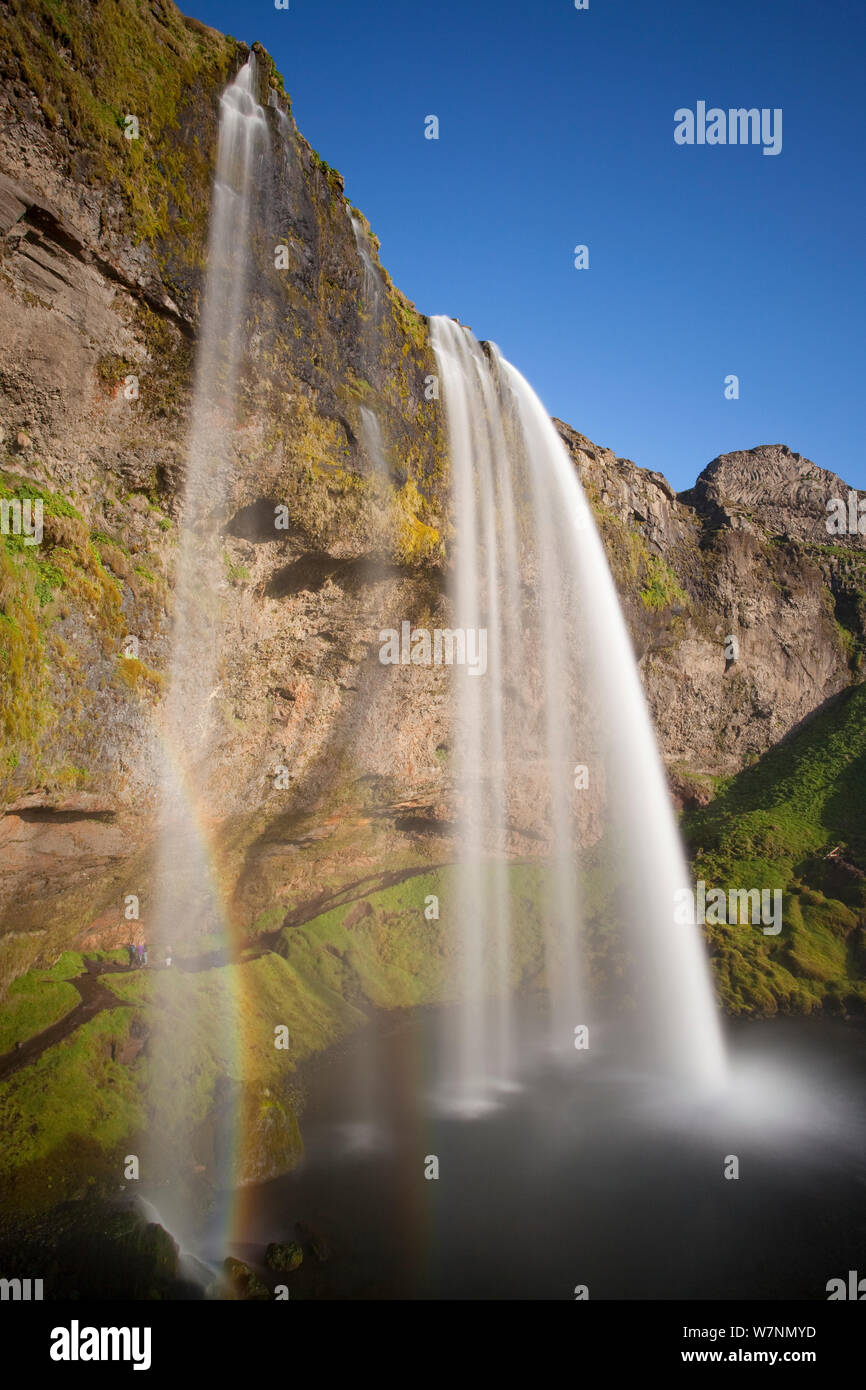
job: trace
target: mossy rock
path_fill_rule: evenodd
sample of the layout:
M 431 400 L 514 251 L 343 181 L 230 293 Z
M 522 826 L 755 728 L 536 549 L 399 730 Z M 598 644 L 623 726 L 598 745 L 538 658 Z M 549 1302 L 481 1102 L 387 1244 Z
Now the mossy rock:
M 274 1087 L 248 1085 L 243 1088 L 241 1104 L 241 1131 L 244 1136 L 243 1146 L 237 1179 L 240 1184 L 259 1183 L 287 1173 L 297 1166 L 303 1154 L 303 1146 L 297 1120 L 290 1106 L 282 1101 Z
M 233 1297 L 240 1300 L 269 1300 L 271 1296 L 267 1287 L 247 1264 L 233 1257 L 228 1257 L 222 1262 L 228 1289 Z
M 137 1205 L 87 1199 L 63 1203 L 50 1211 L 5 1227 L 0 1237 L 0 1257 L 5 1276 L 25 1276 L 37 1270 L 44 1281 L 45 1299 L 117 1299 L 158 1300 L 176 1297 L 180 1291 L 179 1248 L 172 1236 L 159 1224 L 148 1220 Z
M 279 1272 L 290 1272 L 298 1268 L 303 1260 L 303 1249 L 297 1242 L 278 1243 L 272 1242 L 267 1246 L 265 1254 L 265 1264 L 269 1269 Z

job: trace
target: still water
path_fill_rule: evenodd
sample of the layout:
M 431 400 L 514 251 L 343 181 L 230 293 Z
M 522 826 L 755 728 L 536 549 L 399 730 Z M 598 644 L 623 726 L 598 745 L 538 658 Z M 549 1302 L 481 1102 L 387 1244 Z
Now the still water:
M 292 1299 L 574 1299 L 577 1286 L 586 1286 L 590 1299 L 827 1299 L 826 1282 L 866 1266 L 866 1027 L 823 1018 L 740 1022 L 728 1026 L 732 1081 L 727 1092 L 692 1101 L 647 1076 L 597 1063 L 591 1049 L 565 1064 L 537 1067 L 495 1105 L 470 1118 L 449 1112 L 435 1083 L 450 1015 L 434 1008 L 383 1019 L 316 1062 L 305 1075 L 309 1098 L 301 1122 L 307 1155 L 295 1173 L 247 1193 L 248 1241 L 235 1252 L 257 1266 L 270 1240 L 315 1239 L 324 1260 L 308 1252 L 300 1269 L 285 1277 Z M 537 1021 L 528 1005 L 522 1023 L 529 1053 Z

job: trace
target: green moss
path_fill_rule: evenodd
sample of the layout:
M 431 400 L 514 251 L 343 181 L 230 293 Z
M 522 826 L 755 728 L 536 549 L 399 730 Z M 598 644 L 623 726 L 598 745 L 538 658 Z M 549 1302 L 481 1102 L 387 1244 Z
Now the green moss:
M 249 934 L 253 938 L 273 932 L 280 926 L 286 914 L 286 909 L 280 905 L 269 907 L 259 914 L 251 928 Z
M 228 553 L 224 553 L 223 558 L 227 577 L 230 583 L 234 586 L 238 586 L 250 579 L 250 572 L 247 566 L 234 562 Z
M 111 355 L 103 355 L 97 360 L 96 371 L 101 382 L 108 387 L 115 388 L 125 379 L 127 375 L 134 371 L 134 367 L 123 358 Z
M 644 606 L 651 611 L 658 611 L 676 604 L 685 605 L 688 600 L 671 567 L 662 557 L 647 552 L 643 558 L 644 576 L 639 592 Z
M 412 303 L 397 288 L 392 288 L 391 293 L 392 309 L 398 329 L 406 338 L 402 351 L 406 356 L 413 346 L 417 351 L 425 351 L 429 344 L 429 338 L 426 319 L 420 314 Z
M 0 1128 L 5 1136 L 0 1156 L 0 1173 L 8 1196 L 17 1202 L 43 1206 L 67 1197 L 81 1184 L 81 1169 L 68 1159 L 76 1141 L 82 1141 L 107 1156 L 116 1155 L 115 1188 L 120 1170 L 120 1146 L 142 1119 L 141 1092 L 132 1071 L 116 1059 L 129 1035 L 132 1014 L 124 1008 L 104 1012 L 75 1030 L 66 1040 L 49 1049 L 37 1061 L 0 1083 Z M 56 1161 L 58 1152 L 66 1155 L 65 1162 Z
M 9 1051 L 18 1043 L 29 1039 L 59 1020 L 79 1003 L 79 995 L 74 986 L 66 981 L 52 978 L 44 972 L 32 971 L 13 982 L 0 1013 L 0 1054 Z
M 692 854 L 695 876 L 726 891 L 733 887 L 782 889 L 784 926 L 777 937 L 764 936 L 758 927 L 707 927 L 714 965 L 723 1000 L 731 1011 L 791 1009 L 801 1011 L 866 1001 L 860 947 L 866 922 L 866 877 L 857 876 L 866 869 L 866 689 L 860 685 L 742 773 L 724 783 L 710 806 L 687 813 L 682 823 Z
M 148 354 L 147 363 L 138 368 L 141 407 L 148 418 L 158 420 L 180 421 L 188 408 L 192 385 L 193 361 L 193 346 L 177 327 L 152 311 L 146 304 L 136 304 L 132 326 L 144 342 Z
M 393 505 L 396 516 L 393 526 L 394 539 L 393 546 L 394 557 L 402 564 L 415 566 L 435 558 L 443 558 L 444 546 L 438 529 L 420 519 L 429 506 L 411 477 L 394 496 Z
M 124 629 L 123 582 L 136 583 L 124 546 L 98 529 L 92 532 L 71 499 L 8 470 L 0 470 L 0 499 L 30 499 L 43 505 L 43 534 L 41 544 L 28 546 L 23 536 L 0 536 L 0 619 L 5 639 L 0 646 L 0 797 L 38 781 L 48 785 L 70 785 L 63 741 L 96 696 L 87 672 L 61 635 L 57 622 L 77 613 L 96 639 L 101 656 L 113 655 Z
M 187 238 L 189 255 L 199 258 L 204 248 L 208 159 L 192 145 L 185 151 L 179 133 L 184 111 L 204 92 L 221 88 L 236 58 L 236 41 L 187 22 L 172 4 L 155 7 L 142 0 L 106 0 L 98 5 L 63 4 L 58 0 L 9 0 L 8 15 L 0 24 L 0 69 L 7 81 L 25 80 L 37 96 L 50 134 L 62 123 L 62 141 L 71 151 L 77 177 L 120 189 L 133 237 L 156 244 L 172 235 Z M 139 139 L 126 139 L 127 116 L 139 119 Z M 185 159 L 187 178 L 181 177 Z
M 253 48 L 259 61 L 264 64 L 267 77 L 268 86 L 273 89 L 284 99 L 282 104 L 287 111 L 291 111 L 291 101 L 285 90 L 283 78 L 276 66 L 274 59 L 260 44 L 254 43 Z
M 10 551 L 6 537 L 0 537 L 0 711 L 0 728 L 5 766 L 10 773 L 16 771 L 21 755 L 35 751 L 40 732 L 48 717 L 46 667 L 38 618 L 40 602 L 37 592 L 37 581 L 27 563 Z
M 651 551 L 643 535 L 636 527 L 627 525 L 618 515 L 602 504 L 595 488 L 586 480 L 584 486 L 605 544 L 606 553 L 619 590 L 636 591 L 648 611 L 659 611 L 676 604 L 688 605 L 688 597 L 682 587 L 672 566 L 662 557 Z

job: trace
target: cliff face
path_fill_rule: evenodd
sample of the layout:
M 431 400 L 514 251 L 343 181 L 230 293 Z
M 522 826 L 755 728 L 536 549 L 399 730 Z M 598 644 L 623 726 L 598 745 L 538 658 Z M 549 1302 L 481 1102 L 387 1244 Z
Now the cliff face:
M 116 1183 L 122 1157 L 145 1125 L 149 977 L 106 953 L 146 931 L 152 895 L 159 713 L 164 691 L 220 93 L 250 50 L 180 14 L 168 0 L 0 0 L 0 501 L 41 500 L 45 536 L 0 535 L 0 1015 L 2 1172 L 6 1192 L 37 1205 Z M 445 997 L 449 937 L 417 909 L 427 894 L 445 894 L 454 849 L 449 821 L 449 681 L 445 668 L 383 667 L 377 660 L 381 627 L 447 625 L 448 481 L 441 408 L 424 390 L 435 368 L 425 320 L 388 280 L 365 218 L 346 204 L 341 178 L 302 139 L 272 60 L 257 47 L 260 101 L 266 110 L 271 152 L 257 195 L 246 358 L 233 447 L 233 491 L 224 533 L 216 745 L 206 807 L 225 898 L 243 950 L 229 966 L 191 955 L 181 977 L 192 999 L 237 995 L 250 1054 L 233 1075 L 252 1141 L 245 1176 L 277 1174 L 298 1158 L 296 1101 L 271 1042 L 274 1016 L 293 1018 L 293 1067 L 361 1023 L 369 1006 L 408 1007 Z M 849 491 L 841 480 L 778 445 L 715 459 L 688 494 L 557 423 L 594 509 L 627 616 L 670 779 L 682 804 L 710 802 L 718 778 L 749 764 L 862 675 L 866 582 L 864 538 L 826 533 L 825 502 Z M 797 734 L 807 765 L 781 833 L 774 810 L 787 753 L 751 771 L 688 822 L 699 871 L 738 883 L 756 864 L 797 899 L 792 932 L 778 942 L 710 940 L 720 992 L 732 1010 L 848 1006 L 863 953 L 861 806 L 839 791 L 838 768 L 866 747 L 860 691 Z M 183 1081 L 206 1130 L 232 1061 L 221 1058 Z M 541 972 L 540 933 L 527 932 L 519 967 L 528 982 Z M 532 863 L 512 864 L 515 891 L 533 903 Z M 518 858 L 532 859 L 533 816 L 526 810 Z M 128 893 L 141 898 L 142 921 L 131 929 L 122 909 Z M 61 1046 L 40 1042 L 73 1011 Z M 33 1048 L 20 1066 L 14 1043 Z
M 724 456 L 709 464 L 692 490 L 677 496 L 661 474 L 644 471 L 558 424 L 592 502 L 625 607 L 661 746 L 675 786 L 685 799 L 707 800 L 713 775 L 729 774 L 764 752 L 830 698 L 861 677 L 866 614 L 866 542 L 861 535 L 828 535 L 826 502 L 849 494 L 843 481 L 780 444 Z
M 46 514 L 42 546 L 2 537 L 0 584 L 3 628 L 0 911 L 9 979 L 62 929 L 66 945 L 95 923 L 89 942 L 123 929 L 115 906 L 123 881 L 147 874 L 157 766 L 155 720 L 167 668 L 173 573 L 220 90 L 250 51 L 155 0 L 67 5 L 0 3 L 0 316 L 1 496 L 42 496 Z M 380 269 L 368 224 L 346 204 L 341 178 L 303 140 L 269 55 L 257 49 L 260 95 L 269 123 L 271 158 L 258 198 L 247 361 L 234 446 L 234 496 L 223 540 L 225 636 L 215 702 L 221 718 L 208 811 L 223 827 L 242 926 L 267 907 L 271 880 L 298 896 L 314 877 L 271 852 L 310 813 L 326 820 L 339 805 L 363 821 L 372 807 L 385 837 L 360 857 L 436 850 L 447 778 L 447 680 L 444 672 L 382 668 L 375 660 L 380 627 L 446 616 L 447 478 L 441 415 L 423 388 L 434 367 L 425 322 Z M 743 766 L 857 677 L 862 647 L 866 570 L 862 539 L 826 536 L 823 504 L 845 485 L 780 446 L 716 460 L 679 499 L 666 482 L 559 425 L 596 513 L 627 614 L 663 752 L 682 800 L 707 800 L 714 776 Z M 287 508 L 289 528 L 274 529 L 276 507 Z M 287 786 L 274 787 L 275 768 L 288 768 Z M 378 418 L 382 449 L 370 431 L 370 411 Z M 735 661 L 725 654 L 729 635 L 740 644 Z
M 83 901 L 111 897 L 118 863 L 147 844 L 156 781 L 155 711 L 164 689 L 174 561 L 220 93 L 249 50 L 162 5 L 127 1 L 105 6 L 0 5 L 0 220 L 2 226 L 0 382 L 1 496 L 42 498 L 45 512 L 43 544 L 30 548 L 15 536 L 2 538 L 4 640 L 0 790 L 4 803 L 2 893 L 8 928 L 79 918 Z M 423 391 L 433 364 L 424 322 L 378 266 L 375 241 L 361 213 L 352 220 L 339 177 L 300 136 L 270 58 L 258 51 L 259 97 L 267 112 L 271 152 L 257 196 L 255 266 L 249 290 L 248 370 L 241 386 L 231 514 L 223 536 L 225 638 L 216 701 L 222 720 L 209 808 L 217 819 L 254 812 L 261 819 L 314 805 L 324 789 L 363 776 L 395 792 L 440 775 L 440 673 L 431 673 L 422 706 L 408 722 L 399 677 L 386 683 L 367 657 L 383 621 L 415 618 L 438 607 L 443 546 L 443 456 L 439 417 Z M 289 790 L 272 788 L 276 765 L 289 767 Z M 275 529 L 276 507 L 286 508 L 288 528 Z M 81 906 L 68 898 L 78 880 L 84 889 Z M 375 407 L 378 436 L 366 426 Z

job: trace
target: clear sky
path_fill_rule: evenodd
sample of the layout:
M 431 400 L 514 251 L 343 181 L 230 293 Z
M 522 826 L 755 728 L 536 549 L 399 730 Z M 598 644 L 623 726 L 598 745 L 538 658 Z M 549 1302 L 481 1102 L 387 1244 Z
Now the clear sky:
M 451 314 L 497 345 L 532 383 L 548 409 L 597 442 L 687 488 L 713 456 L 763 443 L 783 443 L 866 489 L 866 393 L 864 389 L 864 213 L 866 6 L 855 0 L 596 0 L 580 12 L 571 0 L 290 0 L 290 10 L 277 10 L 271 0 L 181 0 L 181 9 L 248 43 L 261 40 L 284 75 L 299 128 L 319 153 L 345 176 L 347 197 L 366 213 L 381 242 L 381 257 L 396 283 L 423 312 Z M 701 101 L 710 107 L 782 108 L 782 152 L 765 156 L 760 145 L 676 145 L 673 112 Z M 425 116 L 439 116 L 440 140 L 424 139 Z M 740 399 L 724 399 L 726 375 L 739 376 Z M 589 269 L 573 268 L 577 244 L 589 247 Z

